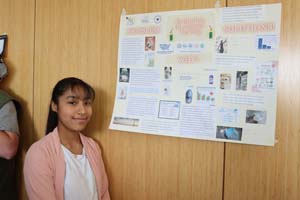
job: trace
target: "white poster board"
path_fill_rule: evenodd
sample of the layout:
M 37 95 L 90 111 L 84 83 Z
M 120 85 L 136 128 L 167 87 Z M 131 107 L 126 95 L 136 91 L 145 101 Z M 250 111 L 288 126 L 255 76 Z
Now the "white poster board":
M 281 4 L 263 5 L 192 10 L 128 15 L 121 16 L 119 38 L 118 73 L 115 103 L 110 128 L 111 129 L 150 134 L 219 141 L 274 146 L 275 133 L 277 82 L 280 32 Z

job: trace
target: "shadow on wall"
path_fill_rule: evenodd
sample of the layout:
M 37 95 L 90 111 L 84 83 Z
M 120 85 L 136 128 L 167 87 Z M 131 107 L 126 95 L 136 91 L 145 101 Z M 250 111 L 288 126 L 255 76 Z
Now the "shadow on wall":
M 107 94 L 103 93 L 105 92 L 99 89 L 100 88 L 93 87 L 95 91 L 95 99 L 93 103 L 93 114 L 91 120 L 88 125 L 84 132 L 87 136 L 91 137 L 96 140 L 98 140 L 101 136 L 95 134 L 98 133 L 104 133 L 108 128 L 107 120 L 108 121 L 109 121 L 111 116 L 107 116 L 103 115 L 106 113 L 110 113 L 112 112 L 107 112 L 107 104 L 108 106 L 107 99 Z
M 97 142 L 101 149 L 103 159 L 108 177 L 110 179 L 111 172 L 109 167 L 108 164 L 108 159 L 107 157 L 108 153 L 106 147 L 105 149 L 103 143 L 109 143 L 107 142 L 108 136 L 108 129 L 111 117 L 112 110 L 113 108 L 107 106 L 113 104 L 107 102 L 110 101 L 114 101 L 113 96 L 110 100 L 108 96 L 108 94 L 104 92 L 106 91 L 100 89 L 93 86 L 96 96 L 95 94 L 95 99 L 93 103 L 93 115 L 90 122 L 89 123 L 88 127 L 84 130 L 84 134 L 92 138 Z M 109 115 L 105 115 L 106 113 L 110 113 Z

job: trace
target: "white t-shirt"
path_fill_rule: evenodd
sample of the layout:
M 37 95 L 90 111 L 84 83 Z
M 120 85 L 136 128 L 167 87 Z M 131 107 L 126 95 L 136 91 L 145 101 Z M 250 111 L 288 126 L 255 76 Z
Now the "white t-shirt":
M 64 185 L 64 200 L 98 200 L 98 197 L 96 184 L 95 177 L 91 168 L 84 149 L 83 147 L 83 153 L 80 155 L 76 155 L 72 153 L 72 152 L 62 145 L 61 144 L 63 151 L 66 164 L 66 169 Z

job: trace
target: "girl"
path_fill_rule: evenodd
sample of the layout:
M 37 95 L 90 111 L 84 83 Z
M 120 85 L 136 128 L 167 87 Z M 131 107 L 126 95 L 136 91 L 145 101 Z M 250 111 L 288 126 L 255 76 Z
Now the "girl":
M 94 140 L 83 135 L 81 133 L 88 123 L 92 114 L 92 103 L 95 97 L 95 93 L 91 86 L 79 79 L 75 78 L 65 78 L 57 83 L 53 90 L 52 95 L 47 123 L 46 136 L 31 146 L 25 158 L 24 171 L 25 185 L 29 199 L 34 200 L 77 200 L 109 200 L 108 182 L 99 146 Z

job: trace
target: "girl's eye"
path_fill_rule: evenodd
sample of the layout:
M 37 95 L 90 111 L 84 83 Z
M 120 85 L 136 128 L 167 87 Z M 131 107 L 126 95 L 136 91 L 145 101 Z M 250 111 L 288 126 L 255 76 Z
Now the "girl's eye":
M 75 105 L 78 103 L 74 101 L 70 101 L 69 103 L 68 101 L 68 104 Z

